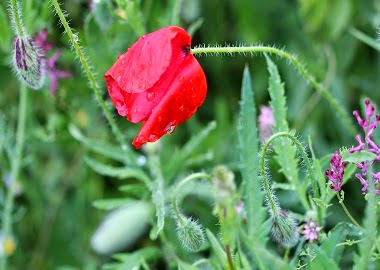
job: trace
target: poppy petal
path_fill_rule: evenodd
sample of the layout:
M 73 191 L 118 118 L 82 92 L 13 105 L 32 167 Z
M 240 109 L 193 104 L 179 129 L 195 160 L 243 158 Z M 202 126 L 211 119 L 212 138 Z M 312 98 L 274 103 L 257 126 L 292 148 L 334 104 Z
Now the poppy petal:
M 200 105 L 204 102 L 206 96 L 207 88 L 206 77 L 200 65 L 193 55 L 189 55 L 188 59 L 183 62 L 182 68 L 172 82 L 167 86 L 169 87 L 165 95 L 149 116 L 147 120 L 143 123 L 142 128 L 139 133 L 135 138 L 132 143 L 136 148 L 140 148 L 145 142 L 154 142 L 165 134 L 172 133 L 177 126 L 192 116 Z
M 143 122 L 142 128 L 132 144 L 137 148 L 146 142 L 154 142 L 165 134 L 173 131 L 176 126 L 192 116 L 205 99 L 207 88 L 206 78 L 202 69 L 198 62 L 190 52 L 191 38 L 184 29 L 174 26 L 169 26 L 144 36 L 137 41 L 125 54 L 121 55 L 115 63 L 104 75 L 107 85 L 109 94 L 120 115 L 124 116 L 133 123 Z

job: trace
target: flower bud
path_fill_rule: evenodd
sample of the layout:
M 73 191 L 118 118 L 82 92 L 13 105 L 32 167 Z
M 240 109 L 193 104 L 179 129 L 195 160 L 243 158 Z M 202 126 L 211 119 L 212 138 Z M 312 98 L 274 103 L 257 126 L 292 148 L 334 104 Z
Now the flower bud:
M 137 201 L 119 209 L 115 210 L 106 216 L 104 220 L 93 235 L 91 239 L 91 246 L 98 254 L 110 254 L 121 250 L 132 245 L 147 229 L 154 209 L 150 203 L 142 201 Z
M 180 219 L 177 219 L 177 234 L 178 238 L 182 245 L 187 251 L 192 252 L 196 252 L 198 251 L 205 240 L 204 232 L 202 227 L 197 221 L 192 218 L 184 217 L 186 216 L 181 215 Z
M 22 37 L 16 37 L 13 43 L 13 68 L 20 80 L 21 80 L 31 88 L 38 89 L 42 87 L 45 74 L 44 68 L 45 66 L 45 60 L 42 52 L 33 39 L 27 36 Z
M 280 210 L 278 215 L 271 217 L 273 218 L 272 222 L 273 222 L 271 230 L 271 234 L 273 239 L 284 247 L 286 248 L 290 248 L 297 244 L 299 238 L 298 227 L 297 222 L 286 213 L 286 211 Z
M 213 183 L 215 195 L 215 200 L 216 198 L 217 203 L 224 204 L 229 200 L 232 199 L 235 193 L 236 189 L 236 185 L 234 181 L 234 173 L 224 166 L 218 166 L 213 169 Z

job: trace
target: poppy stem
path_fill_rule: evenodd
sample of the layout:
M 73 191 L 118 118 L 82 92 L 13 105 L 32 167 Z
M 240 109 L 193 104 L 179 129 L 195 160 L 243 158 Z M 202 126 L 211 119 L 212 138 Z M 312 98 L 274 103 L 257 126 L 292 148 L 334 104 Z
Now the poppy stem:
M 283 50 L 274 47 L 268 46 L 263 46 L 260 45 L 256 46 L 246 46 L 228 47 L 230 46 L 222 47 L 200 47 L 192 48 L 191 51 L 192 54 L 213 54 L 217 55 L 222 54 L 226 54 L 231 55 L 236 53 L 245 55 L 247 53 L 253 55 L 257 53 L 263 53 L 274 54 L 286 59 L 296 67 L 302 75 L 315 89 L 321 93 L 324 98 L 328 101 L 342 119 L 352 136 L 354 136 L 357 134 L 356 129 L 349 115 L 339 103 L 329 92 L 322 84 L 317 82 L 313 75 L 310 74 L 305 65 L 300 62 L 296 56 L 289 53 Z
M 212 179 L 209 174 L 203 173 L 196 173 L 192 174 L 183 179 L 176 187 L 173 193 L 172 198 L 172 204 L 174 213 L 176 217 L 181 224 L 183 224 L 183 220 L 181 216 L 180 212 L 178 209 L 178 200 L 177 198 L 179 194 L 179 190 L 185 185 L 190 182 L 199 179 L 208 179 L 210 182 L 211 184 Z
M 11 0 L 9 5 L 9 9 L 11 20 L 16 36 L 22 37 L 25 35 L 25 31 L 23 25 L 22 18 L 22 14 L 19 2 L 18 0 Z
M 9 185 L 7 188 L 7 192 L 4 204 L 4 210 L 2 214 L 2 232 L 5 236 L 4 239 L 8 239 L 12 234 L 12 213 L 14 206 L 15 186 L 19 177 L 22 160 L 22 156 L 24 147 L 25 137 L 25 131 L 26 121 L 27 107 L 28 93 L 29 89 L 27 89 L 26 85 L 22 83 L 20 86 L 18 116 L 17 124 L 15 152 L 13 156 L 11 176 Z M 0 262 L 1 269 L 7 269 L 7 255 L 3 254 L 1 257 L 1 264 Z M 1 243 L 2 245 L 5 243 Z
M 127 154 L 128 161 L 131 162 L 134 160 L 131 153 L 132 153 L 129 148 L 125 143 L 124 138 L 113 117 L 111 112 L 106 105 L 105 101 L 102 96 L 102 92 L 100 90 L 99 85 L 91 68 L 88 59 L 85 55 L 79 43 L 78 37 L 73 31 L 69 25 L 64 14 L 61 9 L 60 5 L 57 0 L 53 0 L 51 1 L 60 20 L 70 40 L 73 49 L 77 55 L 79 60 L 86 75 L 90 85 L 94 92 L 96 98 L 107 120 L 111 127 L 112 131 L 123 150 L 125 150 Z

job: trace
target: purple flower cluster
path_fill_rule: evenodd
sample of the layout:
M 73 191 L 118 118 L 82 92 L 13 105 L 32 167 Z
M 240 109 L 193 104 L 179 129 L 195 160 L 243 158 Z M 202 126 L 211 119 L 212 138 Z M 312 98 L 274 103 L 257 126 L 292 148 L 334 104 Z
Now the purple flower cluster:
M 371 104 L 369 99 L 367 97 L 365 100 L 365 119 L 362 119 L 358 111 L 354 111 L 353 114 L 356 118 L 358 123 L 364 131 L 365 136 L 363 141 L 360 134 L 356 136 L 356 140 L 358 141 L 358 145 L 349 149 L 349 153 L 358 152 L 367 148 L 367 151 L 372 153 L 376 155 L 375 159 L 370 162 L 370 165 L 380 161 L 380 147 L 371 139 L 373 133 L 380 121 L 380 115 L 376 115 L 374 120 L 371 123 L 371 119 L 375 112 L 375 105 Z M 364 178 L 367 174 L 367 168 L 368 164 L 366 160 L 360 163 L 354 163 L 360 170 L 362 172 L 355 175 L 362 185 L 362 193 L 365 194 L 367 193 L 368 183 L 366 179 Z M 375 185 L 379 182 L 380 178 L 380 172 L 372 173 Z M 380 190 L 376 188 L 375 193 L 380 195 Z
M 331 168 L 331 170 L 326 170 L 324 174 L 328 177 L 331 182 L 330 188 L 334 190 L 335 191 L 340 191 L 343 183 L 344 170 L 347 164 L 347 162 L 342 161 L 342 157 L 337 150 L 336 152 L 335 150 L 334 154 L 330 160 Z
M 61 71 L 56 68 L 56 63 L 61 54 L 61 50 L 57 50 L 50 58 L 46 58 L 46 65 L 45 64 L 46 73 L 50 79 L 50 92 L 53 97 L 58 87 L 58 78 L 66 78 L 71 77 L 71 73 L 67 71 Z M 40 32 L 36 32 L 34 36 L 34 41 L 42 50 L 43 54 L 46 57 L 47 53 L 53 49 L 54 43 L 52 42 L 47 42 L 47 38 L 48 36 L 47 32 L 47 28 L 45 28 Z

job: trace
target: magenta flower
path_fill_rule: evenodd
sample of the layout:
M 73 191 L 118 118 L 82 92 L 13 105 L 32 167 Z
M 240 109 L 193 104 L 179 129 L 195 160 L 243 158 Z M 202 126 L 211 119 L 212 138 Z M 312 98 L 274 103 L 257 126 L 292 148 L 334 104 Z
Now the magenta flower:
M 340 191 L 343 183 L 344 170 L 347 164 L 347 162 L 342 161 L 342 157 L 337 150 L 336 152 L 335 150 L 334 154 L 330 160 L 331 168 L 331 170 L 326 170 L 324 174 L 328 177 L 331 182 L 330 188 L 334 190 L 335 191 Z
M 364 143 L 360 135 L 358 135 L 355 137 L 358 142 L 358 145 L 349 149 L 349 153 L 359 152 L 366 149 L 368 151 L 375 154 L 377 156 L 370 162 L 370 166 L 376 162 L 380 161 L 380 147 L 371 139 L 373 133 L 380 121 L 380 116 L 376 115 L 374 121 L 371 120 L 373 117 L 376 109 L 374 105 L 370 103 L 370 101 L 367 97 L 365 100 L 365 119 L 361 118 L 361 117 L 358 111 L 354 111 L 353 113 L 358 123 L 362 128 L 364 132 Z M 354 164 L 361 170 L 361 174 L 357 174 L 355 175 L 362 185 L 362 193 L 365 194 L 367 193 L 368 183 L 365 177 L 367 174 L 367 168 L 368 164 L 367 161 L 362 161 L 364 162 Z M 379 182 L 380 176 L 380 172 L 372 173 L 375 185 Z M 380 195 L 380 190 L 376 188 L 375 193 Z
M 71 73 L 67 71 L 57 70 L 56 63 L 61 54 L 61 50 L 58 50 L 49 58 L 46 57 L 47 53 L 53 49 L 54 43 L 52 42 L 47 42 L 47 28 L 45 28 L 40 32 L 36 32 L 34 36 L 34 40 L 37 45 L 42 49 L 43 54 L 46 59 L 45 72 L 49 76 L 50 80 L 50 92 L 52 96 L 54 96 L 58 87 L 58 78 L 66 78 L 71 77 Z
M 305 223 L 303 231 L 301 233 L 305 236 L 306 240 L 307 240 L 312 243 L 314 240 L 318 240 L 318 232 L 323 228 L 319 226 L 318 227 L 316 223 L 312 221 L 307 221 L 309 222 Z

